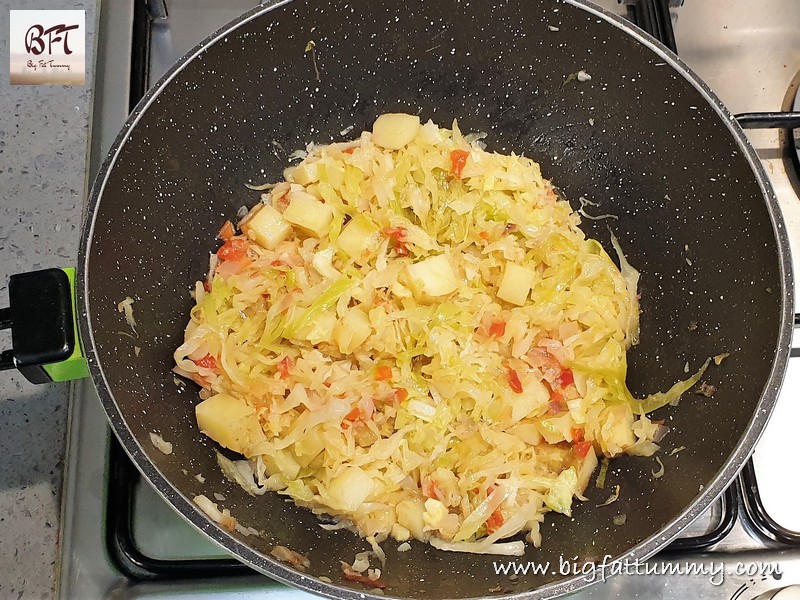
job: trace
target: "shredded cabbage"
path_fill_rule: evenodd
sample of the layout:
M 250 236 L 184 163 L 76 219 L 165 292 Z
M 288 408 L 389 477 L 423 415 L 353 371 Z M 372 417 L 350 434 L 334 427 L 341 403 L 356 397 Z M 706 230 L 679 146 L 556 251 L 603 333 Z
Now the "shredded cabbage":
M 616 238 L 612 238 L 621 271 L 597 241 L 587 239 L 579 227 L 580 218 L 529 158 L 486 152 L 479 136 L 462 136 L 455 122 L 450 130 L 403 115 L 401 121 L 384 120 L 380 137 L 392 150 L 379 146 L 368 131 L 351 143 L 309 147 L 307 156 L 284 172 L 285 180 L 273 186 L 240 223 L 241 234 L 227 240 L 217 252 L 205 285 L 198 284 L 184 342 L 175 352 L 176 372 L 202 385 L 197 425 L 218 443 L 245 456 L 246 462 L 218 458 L 224 473 L 255 496 L 274 489 L 300 505 L 335 518 L 326 528 L 354 528 L 370 541 L 416 539 L 443 550 L 518 555 L 525 551 L 523 541 L 502 541 L 521 533 L 538 546 L 543 515 L 551 510 L 569 515 L 597 465 L 596 453 L 608 458 L 624 453 L 649 455 L 657 450 L 658 426 L 644 414 L 677 400 L 704 372 L 643 400 L 634 399 L 626 387 L 626 349 L 638 340 L 638 274 L 628 263 Z

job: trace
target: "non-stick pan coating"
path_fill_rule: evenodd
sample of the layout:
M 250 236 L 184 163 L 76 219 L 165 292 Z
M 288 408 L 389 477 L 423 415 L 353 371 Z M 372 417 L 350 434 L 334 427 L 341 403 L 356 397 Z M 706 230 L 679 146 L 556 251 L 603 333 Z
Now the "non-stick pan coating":
M 601 559 L 605 555 L 643 557 L 658 549 L 718 494 L 750 451 L 774 401 L 787 357 L 791 279 L 787 269 L 787 244 L 770 186 L 726 111 L 673 58 L 631 34 L 621 22 L 575 3 L 546 0 L 472 1 L 300 0 L 249 16 L 174 70 L 145 98 L 119 138 L 95 185 L 83 250 L 83 331 L 96 383 L 117 435 L 145 475 L 177 509 L 242 559 L 279 578 L 325 593 L 355 598 L 367 589 L 342 580 L 339 564 L 368 546 L 349 532 L 323 532 L 312 515 L 275 494 L 253 499 L 221 476 L 214 460 L 215 444 L 199 433 L 193 416 L 197 388 L 177 386 L 169 369 L 192 303 L 188 293 L 194 281 L 204 277 L 220 224 L 260 198 L 244 184 L 277 180 L 294 149 L 353 137 L 383 112 L 406 111 L 448 127 L 456 117 L 463 131 L 485 131 L 489 149 L 532 156 L 577 209 L 579 196 L 595 202 L 586 212 L 618 217 L 584 221 L 583 228 L 610 251 L 609 228 L 617 236 L 631 263 L 641 271 L 641 344 L 630 352 L 629 386 L 636 395 L 664 390 L 710 356 L 729 351 L 730 357 L 703 378 L 719 389 L 712 398 L 686 393 L 680 405 L 656 413 L 671 428 L 660 456 L 666 469 L 662 478 L 651 477 L 658 466 L 652 458 L 615 459 L 604 491 L 589 487 L 587 503 L 576 502 L 573 519 L 553 514 L 546 519 L 543 548 L 530 547 L 521 561 L 545 561 Z M 583 585 L 557 574 L 520 576 L 516 583 L 494 573 L 494 557 L 437 552 L 417 542 L 404 554 L 386 542 L 388 595 L 419 598 L 462 598 L 488 595 L 493 587 L 517 594 L 549 585 L 541 597 Z M 227 498 L 222 504 L 244 525 L 266 531 L 266 538 L 228 536 L 197 511 L 190 498 L 218 491 Z M 307 579 L 265 558 L 277 543 L 307 555 L 313 563 Z M 116 304 L 131 296 L 139 337 L 133 340 Z M 148 440 L 153 430 L 175 445 L 173 455 L 162 455 Z M 598 509 L 616 484 L 621 488 L 619 501 Z M 624 526 L 611 523 L 619 513 L 628 517 Z M 580 70 L 592 77 L 586 82 L 574 77 Z M 313 39 L 315 57 L 305 49 Z M 325 575 L 334 585 L 313 579 Z

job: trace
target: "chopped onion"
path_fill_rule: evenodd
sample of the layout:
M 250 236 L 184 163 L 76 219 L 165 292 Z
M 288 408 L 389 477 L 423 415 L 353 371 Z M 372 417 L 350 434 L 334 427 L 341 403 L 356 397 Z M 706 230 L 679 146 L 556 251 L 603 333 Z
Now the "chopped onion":
M 256 191 L 261 191 L 268 190 L 275 187 L 276 183 L 268 183 L 257 185 L 252 185 L 246 182 L 244 186 L 251 190 Z
M 228 531 L 232 532 L 236 529 L 237 523 L 236 519 L 231 516 L 228 508 L 220 511 L 217 505 L 204 495 L 199 495 L 192 498 L 196 505 L 213 521 Z
M 253 496 L 258 496 L 262 495 L 268 490 L 268 486 L 259 486 L 255 480 L 255 473 L 252 466 L 249 462 L 244 460 L 238 461 L 232 461 L 228 459 L 220 453 L 216 452 L 217 461 L 224 475 L 231 481 L 240 485 L 244 491 Z
M 150 432 L 150 439 L 153 445 L 161 452 L 166 455 L 170 455 L 173 451 L 173 447 L 172 443 L 166 441 L 158 434 L 154 432 Z
M 652 477 L 655 478 L 659 478 L 663 476 L 665 472 L 665 468 L 662 462 L 658 457 L 654 457 L 660 468 L 656 471 L 651 471 Z
M 362 573 L 368 569 L 370 565 L 369 561 L 369 557 L 372 552 L 361 552 L 356 554 L 353 562 L 350 567 L 357 572 Z
M 614 493 L 609 496 L 606 501 L 601 504 L 597 505 L 597 507 L 607 506 L 614 502 L 618 500 L 620 494 L 621 486 L 616 484 Z
M 714 356 L 713 359 L 716 365 L 719 366 L 722 362 L 724 360 L 730 356 L 730 352 L 726 352 Z
M 137 324 L 134 318 L 132 306 L 134 302 L 133 298 L 127 297 L 117 305 L 118 312 L 124 313 L 125 320 L 136 336 L 138 337 L 138 333 L 136 329 Z
M 273 558 L 291 565 L 300 570 L 304 570 L 310 567 L 311 563 L 308 558 L 284 546 L 277 545 L 273 548 L 270 554 Z

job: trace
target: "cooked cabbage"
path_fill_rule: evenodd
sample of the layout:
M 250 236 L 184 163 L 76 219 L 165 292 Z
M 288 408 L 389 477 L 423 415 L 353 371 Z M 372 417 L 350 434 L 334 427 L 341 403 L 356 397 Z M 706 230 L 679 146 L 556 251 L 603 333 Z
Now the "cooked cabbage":
M 464 138 L 454 122 L 451 130 L 396 117 L 377 136 L 367 131 L 354 141 L 311 148 L 302 162 L 285 170 L 285 180 L 271 187 L 217 252 L 206 282 L 198 284 L 184 343 L 175 351 L 176 371 L 203 386 L 197 412 L 202 430 L 219 443 L 244 455 L 251 467 L 223 460 L 224 472 L 253 495 L 274 489 L 318 514 L 329 514 L 371 540 L 414 538 L 440 549 L 481 553 L 520 554 L 522 541 L 502 541 L 523 532 L 538 545 L 543 514 L 552 510 L 569 515 L 597 464 L 596 455 L 653 454 L 658 428 L 644 413 L 676 400 L 695 378 L 639 402 L 626 389 L 626 349 L 638 339 L 637 274 L 614 239 L 622 273 L 598 242 L 584 237 L 577 215 L 530 158 L 486 152 L 478 137 Z

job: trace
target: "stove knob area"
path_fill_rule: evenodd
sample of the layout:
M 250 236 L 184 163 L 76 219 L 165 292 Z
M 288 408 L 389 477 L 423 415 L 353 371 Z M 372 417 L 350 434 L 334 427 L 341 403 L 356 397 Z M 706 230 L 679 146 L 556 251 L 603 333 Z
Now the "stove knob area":
M 753 600 L 800 600 L 800 585 L 793 585 L 791 586 L 782 588 L 763 593 L 754 598 Z

